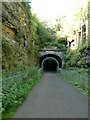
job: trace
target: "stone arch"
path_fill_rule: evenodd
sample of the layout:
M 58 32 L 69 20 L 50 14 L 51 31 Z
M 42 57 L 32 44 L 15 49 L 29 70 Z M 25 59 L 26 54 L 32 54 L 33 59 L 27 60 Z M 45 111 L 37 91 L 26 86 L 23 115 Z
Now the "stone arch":
M 41 68 L 46 71 L 58 71 L 59 67 L 59 63 L 55 58 L 51 57 L 47 57 L 44 59 L 43 60 L 41 64 Z
M 55 54 L 43 54 L 45 55 L 41 55 L 39 61 L 39 67 L 42 68 L 43 68 L 43 64 L 48 61 L 49 63 L 51 60 L 51 66 L 53 62 L 54 66 L 56 64 L 58 70 L 58 68 L 62 68 L 63 63 L 62 62 L 62 58 L 59 56 Z

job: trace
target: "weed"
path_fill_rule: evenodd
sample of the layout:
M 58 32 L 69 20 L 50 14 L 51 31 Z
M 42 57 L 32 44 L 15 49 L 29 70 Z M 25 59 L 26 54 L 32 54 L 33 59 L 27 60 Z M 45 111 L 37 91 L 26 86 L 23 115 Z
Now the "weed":
M 2 113 L 2 118 L 5 119 L 9 116 L 12 115 L 13 112 L 10 111 L 15 111 L 15 110 L 17 107 L 18 106 L 21 104 L 22 104 L 22 103 L 27 96 L 30 91 L 31 89 L 32 91 L 32 87 L 37 83 L 40 78 L 42 74 L 41 73 L 43 72 L 39 72 L 39 74 L 37 68 L 28 68 L 30 69 L 26 69 L 26 70 L 19 73 L 17 75 L 11 76 L 7 78 L 3 78 L 2 83 L 2 111 L 3 115 Z
M 81 69 L 83 68 L 79 69 L 81 68 L 71 68 L 73 69 L 69 68 L 71 69 L 66 70 L 68 69 L 64 69 L 60 75 L 62 78 L 66 80 L 71 84 L 75 86 L 79 89 L 87 96 L 88 96 L 88 74 L 86 69 Z

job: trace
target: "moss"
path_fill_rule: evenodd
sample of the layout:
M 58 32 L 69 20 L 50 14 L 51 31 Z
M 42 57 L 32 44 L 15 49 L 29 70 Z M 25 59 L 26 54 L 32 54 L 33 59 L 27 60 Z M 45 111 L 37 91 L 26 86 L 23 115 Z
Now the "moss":
M 7 25 L 2 25 L 2 32 L 3 36 L 5 36 L 10 39 L 14 40 L 16 36 L 15 35 L 15 30 L 6 26 Z
M 26 52 L 24 51 L 22 47 L 21 47 L 16 43 L 15 42 L 13 46 L 12 41 L 7 39 L 3 38 L 2 43 L 2 54 L 3 58 L 2 63 L 3 68 L 2 66 L 4 72 L 5 70 L 7 73 L 8 69 L 10 71 L 14 69 L 19 66 L 19 67 L 23 68 L 21 67 L 26 66 L 28 65 L 28 60 Z
M 37 53 L 34 49 L 34 54 L 32 50 L 33 48 L 31 40 L 31 34 L 32 34 L 30 30 L 31 26 L 30 25 L 30 9 L 28 5 L 28 3 L 18 2 L 19 3 L 11 2 L 5 2 L 3 3 L 2 4 L 2 30 L 3 34 L 2 41 L 2 54 L 3 58 L 2 63 L 3 73 L 9 72 L 12 71 L 19 70 L 19 71 L 24 69 L 28 66 L 32 65 L 33 63 L 33 66 L 36 62 L 37 57 L 36 56 Z M 27 45 L 24 44 L 26 40 L 27 44 Z

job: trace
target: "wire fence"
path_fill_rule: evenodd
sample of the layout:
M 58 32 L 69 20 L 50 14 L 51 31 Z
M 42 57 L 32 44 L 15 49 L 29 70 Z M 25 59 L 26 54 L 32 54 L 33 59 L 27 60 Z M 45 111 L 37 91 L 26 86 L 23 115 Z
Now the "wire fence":
M 33 85 L 38 81 L 41 76 L 41 72 L 38 72 L 38 68 L 36 67 L 34 68 L 30 68 L 16 74 L 17 75 L 11 76 L 11 75 L 8 77 L 7 78 L 5 77 L 2 78 L 2 104 L 3 102 L 2 106 L 4 111 L 5 111 L 5 109 L 11 105 L 14 105 L 18 103 L 16 102 L 20 103 L 22 100 L 20 99 L 24 98 L 24 97 L 29 89 L 31 89 Z M 0 108 L 1 110 L 1 105 Z
M 76 71 L 71 70 L 73 71 L 67 70 L 63 70 L 61 74 L 62 74 L 62 76 L 70 82 L 76 85 L 79 85 L 84 88 L 88 89 L 88 73 L 80 73 Z
M 33 75 L 33 73 L 34 75 L 36 71 L 37 73 L 37 68 L 32 68 L 34 69 L 28 68 L 30 69 L 27 69 L 21 72 L 19 72 L 15 75 L 7 77 L 8 78 L 3 77 L 2 80 L 2 89 L 5 84 L 6 86 L 5 82 L 6 84 L 8 81 L 8 85 L 11 85 L 9 86 L 13 85 L 14 82 L 19 84 L 20 82 L 27 79 L 28 78 L 32 77 Z

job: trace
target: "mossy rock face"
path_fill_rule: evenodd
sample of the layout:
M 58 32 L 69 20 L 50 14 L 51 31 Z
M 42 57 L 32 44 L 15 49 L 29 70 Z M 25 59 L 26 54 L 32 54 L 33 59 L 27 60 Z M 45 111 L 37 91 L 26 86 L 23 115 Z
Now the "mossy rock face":
M 18 2 L 3 2 L 2 5 L 2 69 L 3 73 L 4 73 L 15 70 L 20 70 L 24 69 L 29 66 L 33 64 L 34 65 L 35 65 L 37 60 L 36 55 L 37 57 L 37 53 L 36 51 L 34 52 L 32 51 L 33 47 L 32 44 L 31 37 L 30 35 L 32 34 L 30 28 L 31 28 L 30 23 L 30 11 L 27 11 L 27 7 L 24 5 L 28 3 Z M 29 50 L 29 55 L 28 53 Z
M 10 39 L 13 40 L 15 40 L 16 39 L 15 30 L 11 28 L 7 27 L 9 26 L 2 25 L 2 30 L 3 36 L 5 36 Z
M 20 67 L 21 67 L 21 69 L 25 67 L 26 66 L 28 66 L 28 63 L 29 59 L 26 53 L 26 51 L 23 51 L 25 50 L 16 43 L 12 44 L 14 45 L 10 44 L 11 42 L 12 41 L 3 39 L 2 46 L 2 55 L 3 57 L 2 62 L 2 66 L 4 67 L 2 67 L 5 72 L 6 70 L 6 72 L 10 70 L 11 71 L 12 69 L 13 71 L 15 67 L 15 70 L 17 66 L 17 68 Z

